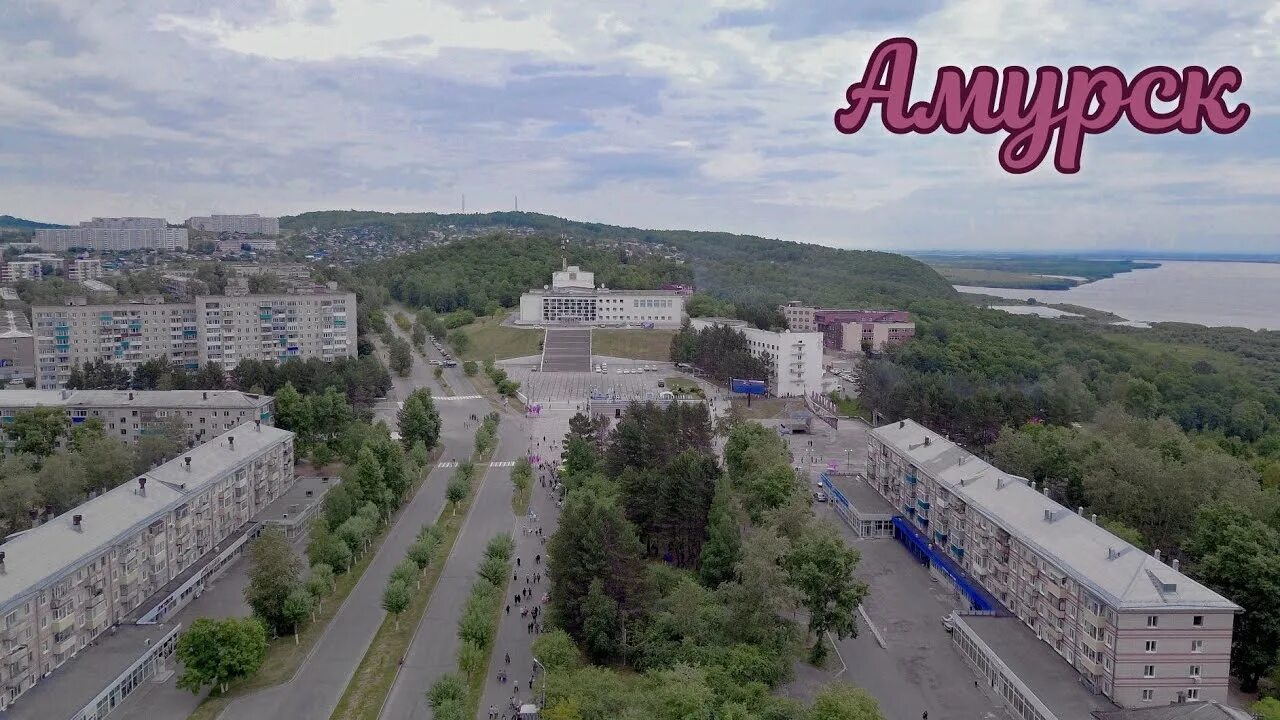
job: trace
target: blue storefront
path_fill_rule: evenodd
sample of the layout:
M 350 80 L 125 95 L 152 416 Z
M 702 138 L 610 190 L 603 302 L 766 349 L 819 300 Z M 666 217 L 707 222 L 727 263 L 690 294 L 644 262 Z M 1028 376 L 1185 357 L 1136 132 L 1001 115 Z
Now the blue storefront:
M 894 535 L 921 564 L 936 569 L 950 580 L 960 593 L 969 599 L 972 611 L 1002 613 L 1001 606 L 991 595 L 983 590 L 947 556 L 937 550 L 933 544 L 914 527 L 900 516 L 893 517 Z M 964 551 L 957 548 L 957 552 Z

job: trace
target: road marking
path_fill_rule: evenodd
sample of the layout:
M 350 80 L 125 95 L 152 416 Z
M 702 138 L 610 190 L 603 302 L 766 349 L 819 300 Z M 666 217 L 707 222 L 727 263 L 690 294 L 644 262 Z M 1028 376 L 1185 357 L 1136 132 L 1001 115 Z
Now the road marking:
M 515 461 L 499 461 L 489 463 L 490 467 L 512 467 L 515 465 Z
M 481 463 L 477 464 L 491 467 L 514 467 L 517 461 L 495 461 L 497 462 Z M 458 467 L 460 463 L 456 461 L 446 461 L 444 462 L 437 463 L 436 467 L 449 468 Z
M 436 401 L 449 400 L 465 400 L 482 399 L 483 395 L 468 395 L 464 396 L 436 396 L 432 399 Z

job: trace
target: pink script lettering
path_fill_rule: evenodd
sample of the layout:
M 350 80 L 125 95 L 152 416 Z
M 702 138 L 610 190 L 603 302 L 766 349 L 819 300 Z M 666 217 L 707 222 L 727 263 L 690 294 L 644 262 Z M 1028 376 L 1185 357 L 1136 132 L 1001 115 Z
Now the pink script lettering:
M 1010 134 L 1000 147 L 999 162 L 1006 171 L 1017 174 L 1029 172 L 1042 164 L 1055 140 L 1054 165 L 1059 172 L 1069 174 L 1079 172 L 1085 136 L 1107 132 L 1125 116 L 1134 127 L 1151 135 L 1178 131 L 1188 135 L 1201 132 L 1206 126 L 1217 134 L 1230 134 L 1244 125 L 1251 111 L 1244 102 L 1229 110 L 1223 96 L 1240 89 L 1243 77 L 1236 67 L 1226 66 L 1211 74 L 1200 66 L 1188 66 L 1181 73 L 1163 65 L 1140 71 L 1130 83 L 1119 69 L 1105 65 L 1098 68 L 1074 66 L 1065 73 L 1051 66 L 1037 69 L 1033 89 L 1029 70 L 1014 65 L 999 73 L 995 68 L 980 65 L 967 79 L 963 70 L 954 66 L 940 67 L 931 100 L 909 105 L 918 45 L 908 38 L 894 38 L 881 43 L 872 54 L 861 81 L 851 84 L 846 93 L 847 107 L 835 111 L 835 126 L 843 134 L 854 134 L 864 127 L 873 106 L 880 103 L 883 125 L 891 132 L 928 134 L 940 128 L 953 135 L 972 129 L 985 135 L 1001 131 Z M 1152 106 L 1154 101 L 1178 104 L 1171 112 L 1160 113 Z

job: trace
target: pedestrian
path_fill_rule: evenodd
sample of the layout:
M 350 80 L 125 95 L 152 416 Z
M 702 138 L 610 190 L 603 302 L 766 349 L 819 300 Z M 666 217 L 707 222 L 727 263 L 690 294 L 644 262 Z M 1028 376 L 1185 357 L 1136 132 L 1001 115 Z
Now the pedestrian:
M 510 604 L 507 604 L 505 608 L 506 614 L 507 615 L 509 616 L 510 612 Z
M 517 567 L 520 567 L 521 565 L 521 558 L 517 557 Z
M 535 555 L 535 564 L 540 564 L 540 560 L 541 558 L 540 554 L 536 554 L 538 555 Z
M 518 581 L 518 573 L 513 573 L 513 582 Z
M 928 720 L 928 713 L 929 712 L 925 711 L 922 714 L 922 720 Z
M 517 696 L 519 692 L 519 685 L 518 681 L 514 681 L 513 684 L 513 691 Z M 927 714 L 926 712 L 926 716 L 925 720 L 927 720 Z
M 506 665 L 510 665 L 511 659 L 509 653 L 505 653 L 505 663 Z

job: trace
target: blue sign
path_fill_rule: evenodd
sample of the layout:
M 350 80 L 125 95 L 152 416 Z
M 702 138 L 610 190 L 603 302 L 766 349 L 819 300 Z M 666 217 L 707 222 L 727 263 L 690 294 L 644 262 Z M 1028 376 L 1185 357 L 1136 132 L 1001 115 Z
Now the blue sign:
M 762 396 L 767 394 L 767 387 L 765 381 L 759 380 L 731 379 L 731 391 L 737 393 L 742 393 L 752 395 L 758 395 Z

